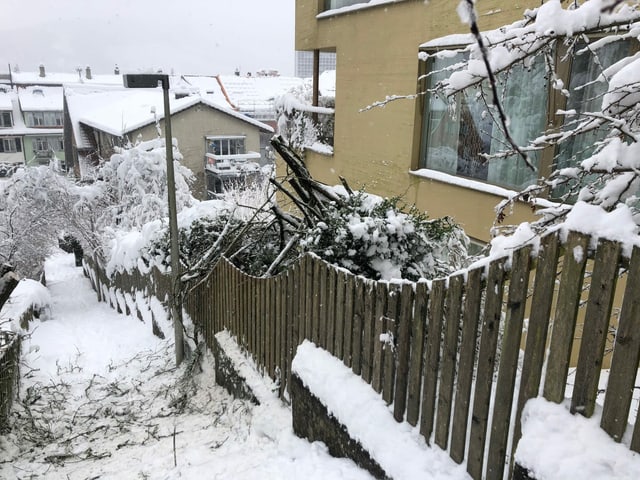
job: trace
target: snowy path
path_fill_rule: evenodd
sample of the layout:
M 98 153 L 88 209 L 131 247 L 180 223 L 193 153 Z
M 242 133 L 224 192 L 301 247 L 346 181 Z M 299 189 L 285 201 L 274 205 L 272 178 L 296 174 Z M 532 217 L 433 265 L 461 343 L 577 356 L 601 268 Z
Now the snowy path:
M 174 369 L 172 344 L 152 336 L 151 327 L 133 317 L 121 315 L 97 300 L 81 270 L 73 266 L 73 256 L 60 254 L 50 259 L 46 266 L 48 285 L 52 298 L 51 310 L 47 320 L 32 324 L 32 337 L 24 342 L 20 400 L 14 410 L 12 431 L 0 438 L 0 478 L 5 479 L 229 479 L 371 479 L 350 461 L 330 457 L 322 444 L 311 444 L 292 435 L 290 411 L 278 405 L 256 406 L 233 398 L 213 383 L 212 361 L 208 353 L 202 360 L 202 373 L 191 377 L 184 374 L 189 365 Z

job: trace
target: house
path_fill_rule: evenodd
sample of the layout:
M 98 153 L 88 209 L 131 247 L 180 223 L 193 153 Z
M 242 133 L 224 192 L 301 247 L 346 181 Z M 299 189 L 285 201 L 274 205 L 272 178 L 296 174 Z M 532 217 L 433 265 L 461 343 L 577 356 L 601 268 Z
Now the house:
M 35 166 L 48 164 L 54 159 L 59 169 L 65 170 L 65 155 L 63 93 L 62 84 L 122 84 L 122 78 L 117 71 L 112 75 L 92 75 L 90 67 L 78 69 L 77 74 L 57 73 L 47 73 L 44 65 L 40 65 L 38 72 L 21 72 L 11 71 L 7 74 L 0 75 L 0 176 L 9 175 L 19 165 Z
M 29 86 L 18 90 L 18 100 L 25 127 L 23 138 L 23 150 L 25 163 L 29 166 L 48 165 L 54 158 L 59 160 L 64 166 L 65 155 L 63 137 L 63 131 L 64 123 L 62 105 L 62 87 Z
M 572 153 L 546 149 L 534 159 L 538 170 L 533 172 L 518 161 L 482 161 L 480 155 L 493 152 L 500 139 L 479 108 L 462 96 L 456 100 L 460 115 L 449 117 L 445 103 L 432 96 L 414 94 L 424 92 L 440 78 L 436 75 L 425 79 L 424 74 L 440 70 L 456 58 L 420 60 L 419 54 L 472 42 L 467 25 L 460 21 L 455 3 L 444 0 L 370 0 L 341 0 L 311 1 L 296 1 L 295 49 L 314 52 L 317 58 L 321 52 L 336 52 L 336 82 L 334 147 L 332 152 L 310 151 L 305 152 L 306 163 L 314 177 L 326 183 L 337 184 L 341 175 L 354 186 L 385 196 L 403 195 L 405 200 L 434 217 L 450 215 L 464 227 L 469 236 L 481 243 L 489 240 L 496 204 L 565 164 Z M 559 108 L 573 108 L 598 94 L 566 100 L 550 89 L 544 75 L 544 65 L 537 65 L 526 80 L 515 70 L 508 89 L 506 103 L 517 140 L 521 142 L 550 124 L 558 126 L 562 120 L 553 113 Z M 510 2 L 503 0 L 490 0 L 476 5 L 480 30 L 487 31 L 521 19 L 524 9 L 540 6 L 538 1 Z M 598 65 L 585 56 L 567 66 L 564 81 L 569 86 L 576 77 L 594 78 Z M 517 204 L 510 224 L 533 219 L 529 205 Z M 366 108 L 393 95 L 411 97 L 387 103 L 385 108 Z M 314 89 L 318 90 L 319 72 L 314 71 Z M 586 145 L 574 145 L 574 152 L 583 149 Z M 611 51 L 611 60 L 622 52 Z
M 269 126 L 231 109 L 224 105 L 224 100 L 216 98 L 215 93 L 201 94 L 200 89 L 187 82 L 178 82 L 170 90 L 170 104 L 172 123 L 172 133 L 183 156 L 182 163 L 193 172 L 196 179 L 191 192 L 198 198 L 205 199 L 221 192 L 225 185 L 259 172 L 261 133 L 273 134 L 273 129 Z M 74 169 L 80 173 L 86 159 L 109 158 L 114 149 L 141 140 L 148 140 L 162 134 L 164 119 L 163 95 L 161 89 L 135 90 L 120 87 L 71 85 L 64 88 L 66 112 L 70 121 L 69 128 Z
M 18 106 L 17 97 L 13 91 L 8 87 L 0 86 L 0 177 L 8 176 L 16 166 L 24 163 L 23 145 L 22 136 L 22 120 Z
M 64 167 L 64 159 L 62 101 L 62 89 L 58 87 L 43 87 L 37 86 L 22 88 L 17 91 L 7 85 L 0 85 L 0 165 L 0 177 L 11 173 L 19 165 L 37 165 L 48 164 L 53 160 L 58 161 L 60 165 Z

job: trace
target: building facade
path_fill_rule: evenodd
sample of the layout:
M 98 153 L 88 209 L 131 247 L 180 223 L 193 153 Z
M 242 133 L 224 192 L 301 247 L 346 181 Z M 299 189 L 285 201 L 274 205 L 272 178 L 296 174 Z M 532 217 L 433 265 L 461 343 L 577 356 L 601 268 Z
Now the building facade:
M 458 167 L 454 153 L 458 151 L 458 141 L 470 130 L 449 125 L 450 141 L 435 146 L 436 134 L 428 134 L 444 116 L 442 110 L 425 95 L 390 102 L 383 108 L 366 108 L 390 95 L 414 95 L 428 86 L 418 78 L 431 66 L 418 59 L 421 49 L 438 48 L 437 39 L 448 36 L 468 34 L 468 26 L 460 21 L 455 5 L 445 0 L 403 0 L 383 2 L 296 0 L 296 49 L 319 53 L 326 51 L 336 52 L 335 126 L 333 155 L 306 151 L 307 163 L 314 177 L 328 184 L 338 184 L 342 175 L 356 188 L 365 187 L 368 191 L 385 196 L 402 195 L 407 203 L 413 203 L 432 217 L 453 216 L 471 237 L 482 242 L 488 241 L 495 216 L 494 207 L 530 179 L 511 174 L 473 170 L 474 162 Z M 538 6 L 539 2 L 527 1 L 515 4 L 501 0 L 490 0 L 477 5 L 481 30 L 493 29 L 520 19 L 525 8 Z M 511 223 L 532 219 L 530 206 L 517 205 Z M 476 138 L 476 143 L 487 142 L 486 138 Z
M 207 199 L 222 191 L 224 181 L 241 180 L 248 171 L 259 171 L 260 151 L 260 139 L 262 132 L 273 133 L 271 127 L 223 106 L 197 93 L 187 95 L 170 91 L 170 100 L 172 133 L 182 157 L 182 164 L 192 171 L 196 181 L 191 185 L 192 194 L 198 199 Z M 115 152 L 116 148 L 156 138 L 164 132 L 164 113 L 162 91 L 158 89 L 134 90 L 117 87 L 90 87 L 66 86 L 65 91 L 66 114 L 69 119 L 70 140 L 73 157 L 70 161 L 78 175 L 82 176 L 82 166 L 108 158 Z

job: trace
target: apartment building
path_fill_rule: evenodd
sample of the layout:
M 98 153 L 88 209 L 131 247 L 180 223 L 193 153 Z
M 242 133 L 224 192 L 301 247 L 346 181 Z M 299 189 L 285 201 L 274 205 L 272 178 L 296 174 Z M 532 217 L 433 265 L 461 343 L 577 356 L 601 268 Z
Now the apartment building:
M 370 0 L 296 0 L 295 48 L 319 56 L 321 52 L 334 52 L 336 56 L 335 124 L 333 153 L 306 151 L 306 161 L 314 177 L 328 184 L 339 184 L 339 176 L 345 177 L 356 188 L 364 187 L 370 192 L 386 196 L 402 195 L 407 203 L 413 203 L 433 217 L 449 215 L 461 224 L 472 238 L 482 242 L 488 241 L 495 214 L 494 207 L 505 198 L 550 172 L 557 152 L 546 152 L 537 159 L 538 170 L 534 173 L 516 161 L 484 162 L 478 155 L 491 152 L 496 135 L 491 135 L 491 125 L 471 100 L 458 99 L 461 115 L 451 118 L 443 102 L 425 95 L 393 101 L 382 108 L 366 108 L 392 95 L 410 95 L 425 91 L 438 77 L 420 80 L 426 71 L 441 69 L 443 65 L 419 60 L 419 53 L 472 41 L 466 24 L 462 23 L 456 11 L 457 3 L 444 0 Z M 542 68 L 536 67 L 534 76 L 525 82 L 518 77 L 509 88 L 507 106 L 513 113 L 512 124 L 520 122 L 516 136 L 519 141 L 535 129 L 542 130 L 553 117 L 554 106 Z M 540 5 L 535 1 L 510 2 L 503 0 L 487 0 L 476 4 L 481 30 L 490 30 L 521 19 L 524 9 Z M 510 224 L 533 219 L 531 208 L 527 205 L 516 205 Z M 590 74 L 588 63 L 573 66 L 575 73 Z M 314 85 L 318 86 L 319 68 L 314 73 Z

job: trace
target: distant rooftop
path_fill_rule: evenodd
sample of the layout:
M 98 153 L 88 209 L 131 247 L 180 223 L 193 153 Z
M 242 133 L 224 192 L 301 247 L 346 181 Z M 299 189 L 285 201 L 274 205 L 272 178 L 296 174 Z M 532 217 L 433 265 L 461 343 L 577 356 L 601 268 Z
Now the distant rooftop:
M 62 87 L 41 86 L 30 86 L 19 90 L 18 95 L 20 105 L 23 111 L 62 111 L 63 107 L 63 91 Z

